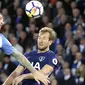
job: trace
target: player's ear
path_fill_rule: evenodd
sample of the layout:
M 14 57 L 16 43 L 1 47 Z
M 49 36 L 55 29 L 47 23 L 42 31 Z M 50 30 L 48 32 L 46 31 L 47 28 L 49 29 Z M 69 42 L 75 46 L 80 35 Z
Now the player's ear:
M 54 41 L 50 40 L 49 44 L 50 46 L 53 42 Z

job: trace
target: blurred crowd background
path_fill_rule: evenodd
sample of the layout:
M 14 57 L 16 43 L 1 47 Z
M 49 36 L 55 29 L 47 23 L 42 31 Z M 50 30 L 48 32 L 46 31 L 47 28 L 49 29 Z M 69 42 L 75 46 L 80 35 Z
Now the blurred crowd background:
M 85 85 L 85 0 L 38 0 L 43 4 L 44 8 L 44 12 L 43 16 L 37 19 L 29 19 L 25 13 L 25 4 L 31 0 L 0 0 L 0 12 L 3 14 L 4 18 L 5 25 L 3 26 L 1 31 L 4 35 L 12 44 L 17 50 L 24 54 L 24 52 L 29 52 L 33 50 L 37 49 L 37 41 L 38 33 L 39 29 L 40 29 L 45 26 L 53 28 L 56 32 L 57 33 L 57 37 L 55 41 L 52 45 L 50 49 L 56 53 L 59 62 L 60 64 L 58 69 L 57 66 L 52 76 L 51 77 L 51 85 Z M 2 52 L 0 52 L 0 85 L 2 85 L 2 84 L 10 73 L 15 69 L 18 64 L 18 63 L 12 56 L 6 55 Z

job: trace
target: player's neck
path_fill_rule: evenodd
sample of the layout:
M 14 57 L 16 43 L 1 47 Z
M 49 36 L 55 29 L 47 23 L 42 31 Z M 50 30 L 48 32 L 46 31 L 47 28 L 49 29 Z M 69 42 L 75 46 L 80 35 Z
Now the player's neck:
M 38 53 L 43 53 L 49 51 L 49 48 L 44 49 L 46 50 L 39 50 L 38 48 Z

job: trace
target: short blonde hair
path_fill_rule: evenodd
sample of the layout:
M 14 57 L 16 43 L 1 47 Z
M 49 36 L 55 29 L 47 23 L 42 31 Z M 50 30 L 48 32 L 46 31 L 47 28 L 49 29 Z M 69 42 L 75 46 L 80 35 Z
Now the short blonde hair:
M 56 39 L 57 34 L 56 33 L 52 28 L 47 27 L 43 27 L 39 32 L 39 33 L 43 33 L 41 34 L 48 32 L 50 36 L 49 40 L 52 40 L 54 42 Z

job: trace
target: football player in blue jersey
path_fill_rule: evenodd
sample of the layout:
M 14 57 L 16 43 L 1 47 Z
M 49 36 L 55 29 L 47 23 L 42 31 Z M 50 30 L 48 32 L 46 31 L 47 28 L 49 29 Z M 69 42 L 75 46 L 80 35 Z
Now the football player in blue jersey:
M 22 54 L 13 47 L 9 41 L 5 38 L 3 34 L 0 33 L 0 50 L 4 51 L 5 54 L 14 56 L 16 59 L 16 60 L 20 62 L 20 64 L 27 68 L 33 75 L 35 80 L 39 82 L 39 80 L 47 85 L 49 81 L 48 82 L 48 78 L 49 77 L 45 76 L 39 72 L 34 68 L 33 67 L 28 59 Z M 4 19 L 2 14 L 0 12 L 0 30 L 1 28 L 4 23 Z
M 50 28 L 46 27 L 43 28 L 39 31 L 38 40 L 37 39 L 38 43 L 38 50 L 32 51 L 33 52 L 28 52 L 23 55 L 25 55 L 28 60 L 29 58 L 29 60 L 34 68 L 38 70 L 45 75 L 48 76 L 52 73 L 54 69 L 58 62 L 56 58 L 56 57 L 55 53 L 50 50 L 49 51 L 49 46 L 53 43 L 56 38 L 56 34 L 54 30 Z M 44 85 L 41 81 L 40 84 L 35 81 L 33 76 L 32 73 L 31 73 L 21 65 L 19 65 L 14 71 L 7 79 L 4 83 L 4 85 L 9 85 L 13 83 L 13 85 L 18 85 L 22 80 L 22 85 Z

